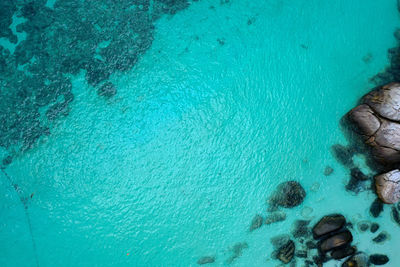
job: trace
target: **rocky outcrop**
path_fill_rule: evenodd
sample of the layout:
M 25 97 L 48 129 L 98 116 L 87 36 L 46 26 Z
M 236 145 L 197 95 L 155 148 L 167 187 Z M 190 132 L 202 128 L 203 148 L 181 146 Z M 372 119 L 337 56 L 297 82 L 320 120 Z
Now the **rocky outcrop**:
M 400 199 L 400 170 L 397 169 L 377 176 L 375 178 L 376 193 L 377 192 L 379 198 L 385 203 L 390 204 L 397 203 Z
M 291 240 L 288 241 L 288 242 L 279 248 L 277 254 L 277 258 L 281 261 L 286 264 L 290 262 L 293 258 L 295 253 L 295 243 Z
M 366 95 L 361 100 L 361 104 L 346 114 L 345 118 L 352 131 L 361 137 L 364 142 L 370 149 L 371 154 L 375 161 L 383 166 L 390 167 L 400 165 L 400 83 L 391 83 L 377 88 Z

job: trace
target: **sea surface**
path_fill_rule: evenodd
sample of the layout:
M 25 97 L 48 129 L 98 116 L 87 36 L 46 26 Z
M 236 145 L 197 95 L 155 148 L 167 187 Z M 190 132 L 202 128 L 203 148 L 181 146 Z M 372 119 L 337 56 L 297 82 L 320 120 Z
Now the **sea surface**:
M 279 262 L 271 258 L 273 247 L 269 241 L 272 237 L 289 232 L 295 219 L 311 219 L 313 225 L 321 216 L 331 213 L 343 213 L 354 225 L 363 220 L 377 222 L 392 238 L 379 246 L 370 240 L 377 234 L 360 233 L 355 226 L 352 231 L 358 248 L 367 253 L 384 253 L 390 257 L 390 266 L 399 266 L 400 227 L 392 221 L 389 206 L 377 220 L 369 216 L 369 206 L 375 198 L 373 191 L 367 190 L 356 195 L 345 190 L 350 171 L 337 162 L 331 152 L 331 145 L 347 142 L 339 126 L 339 119 L 355 105 L 360 97 L 375 86 L 368 80 L 388 65 L 387 49 L 396 45 L 393 33 L 400 23 L 395 0 L 234 0 L 228 1 L 203 0 L 191 2 L 187 7 L 172 14 L 163 14 L 154 23 L 154 37 L 151 44 L 129 71 L 114 71 L 109 78 L 118 92 L 111 98 L 101 97 L 87 81 L 84 70 L 70 76 L 74 98 L 69 104 L 70 112 L 50 124 L 50 134 L 41 136 L 35 145 L 15 155 L 0 178 L 0 266 L 195 266 L 201 256 L 216 256 L 215 266 L 278 266 Z M 280 183 L 289 180 L 299 181 L 308 193 L 302 205 L 286 210 L 287 220 L 249 232 L 250 223 L 255 214 L 266 215 L 268 197 Z M 248 245 L 234 261 L 228 263 L 232 246 L 244 241 Z M 369 172 L 361 156 L 356 162 L 365 172 Z M 335 171 L 328 177 L 323 174 L 326 166 L 331 166 Z M 13 45 L 3 38 L 0 43 L 14 51 Z M 330 262 L 325 266 L 340 266 L 338 262 Z M 27 196 L 23 205 L 20 196 Z M 4 156 L 10 152 L 2 149 Z

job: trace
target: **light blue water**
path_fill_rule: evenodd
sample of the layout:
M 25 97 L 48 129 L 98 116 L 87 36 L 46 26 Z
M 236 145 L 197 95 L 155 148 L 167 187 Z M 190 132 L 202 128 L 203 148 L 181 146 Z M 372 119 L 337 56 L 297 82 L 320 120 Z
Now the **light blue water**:
M 346 142 L 338 126 L 339 120 L 372 85 L 367 81 L 387 65 L 386 49 L 395 45 L 393 31 L 399 24 L 395 0 L 334 1 L 306 0 L 278 0 L 248 1 L 242 0 L 220 5 L 218 1 L 199 1 L 174 16 L 165 16 L 157 21 L 155 38 L 152 46 L 128 74 L 116 74 L 111 77 L 119 92 L 111 101 L 100 98 L 87 84 L 82 73 L 73 79 L 74 99 L 70 114 L 53 125 L 51 136 L 42 138 L 37 146 L 14 160 L 6 170 L 26 195 L 34 193 L 28 208 L 40 266 L 195 266 L 198 258 L 207 255 L 216 255 L 216 265 L 224 265 L 230 255 L 229 248 L 238 242 L 247 242 L 249 246 L 231 266 L 274 266 L 280 264 L 270 259 L 272 248 L 269 239 L 277 234 L 289 232 L 293 220 L 300 218 L 303 207 L 313 207 L 313 222 L 326 213 L 341 212 L 354 222 L 369 219 L 368 208 L 375 197 L 371 191 L 354 196 L 343 190 L 348 177 L 347 171 L 336 162 L 330 153 L 330 145 Z M 34 255 L 23 206 L 7 180 L 1 178 L 0 241 L 0 266 L 35 266 Z M 266 226 L 252 233 L 247 232 L 251 220 L 256 213 L 266 214 L 266 199 L 278 184 L 289 179 L 299 180 L 308 193 L 302 206 L 287 211 L 288 219 L 282 223 Z M 383 229 L 391 233 L 392 239 L 383 245 L 372 246 L 371 235 L 354 233 L 357 246 L 368 253 L 383 252 L 391 258 L 391 266 L 400 266 L 398 252 L 400 228 L 391 221 L 387 207 L 383 216 L 378 221 Z M 333 176 L 325 177 L 322 172 L 327 164 L 335 169 Z M 372 60 L 367 64 L 361 59 L 370 53 Z M 312 190 L 317 182 L 320 190 Z

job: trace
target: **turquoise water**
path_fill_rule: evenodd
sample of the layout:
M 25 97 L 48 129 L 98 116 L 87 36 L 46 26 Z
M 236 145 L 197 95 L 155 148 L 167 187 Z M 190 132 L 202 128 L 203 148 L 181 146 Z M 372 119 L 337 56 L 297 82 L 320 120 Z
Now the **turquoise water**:
M 346 142 L 338 126 L 339 119 L 373 86 L 368 80 L 387 65 L 387 49 L 396 45 L 393 33 L 399 23 L 395 0 L 375 1 L 266 0 L 262 1 L 233 1 L 221 5 L 219 1 L 200 1 L 173 15 L 165 15 L 155 22 L 154 42 L 130 72 L 112 74 L 110 78 L 119 92 L 111 99 L 101 98 L 87 82 L 83 70 L 72 79 L 74 97 L 69 115 L 51 124 L 51 135 L 42 137 L 32 149 L 18 155 L 6 170 L 25 196 L 34 193 L 28 208 L 39 266 L 194 266 L 201 256 L 216 255 L 216 266 L 225 265 L 230 255 L 229 248 L 240 241 L 249 245 L 231 266 L 277 266 L 280 262 L 270 259 L 273 248 L 268 239 L 274 236 L 289 232 L 293 221 L 302 217 L 303 207 L 311 207 L 313 222 L 326 213 L 341 212 L 354 223 L 363 220 L 377 221 L 392 237 L 382 245 L 372 245 L 370 234 L 354 233 L 357 246 L 368 253 L 382 252 L 391 258 L 390 266 L 400 266 L 400 259 L 395 248 L 399 246 L 400 228 L 391 220 L 388 207 L 379 219 L 371 219 L 368 214 L 369 205 L 375 197 L 370 190 L 355 196 L 343 190 L 348 173 L 331 155 L 330 148 L 333 144 Z M 23 205 L 6 178 L 1 180 L 0 266 L 36 266 L 35 255 Z M 301 182 L 308 193 L 303 205 L 287 211 L 288 220 L 248 233 L 249 224 L 256 213 L 266 214 L 266 199 L 280 182 L 293 179 Z M 329 178 L 322 175 L 327 164 L 336 170 Z

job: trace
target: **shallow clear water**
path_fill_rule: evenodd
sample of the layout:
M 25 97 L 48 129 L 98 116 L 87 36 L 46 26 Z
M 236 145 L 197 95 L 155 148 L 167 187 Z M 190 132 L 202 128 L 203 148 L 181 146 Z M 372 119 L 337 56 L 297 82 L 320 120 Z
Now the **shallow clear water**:
M 400 266 L 400 259 L 395 248 L 399 246 L 400 228 L 391 220 L 388 206 L 380 219 L 372 219 L 368 214 L 369 205 L 375 197 L 369 190 L 354 196 L 344 190 L 344 183 L 349 179 L 348 170 L 337 163 L 329 151 L 333 144 L 346 142 L 338 125 L 340 119 L 373 85 L 367 81 L 387 65 L 387 49 L 395 45 L 393 32 L 399 24 L 395 0 L 334 1 L 296 0 L 233 1 L 222 5 L 217 1 L 199 1 L 174 15 L 165 15 L 156 22 L 154 40 L 151 47 L 129 73 L 114 73 L 110 79 L 116 86 L 119 93 L 109 100 L 99 97 L 87 83 L 83 72 L 73 78 L 72 91 L 75 97 L 69 115 L 57 121 L 51 128 L 51 135 L 41 138 L 36 146 L 15 158 L 6 170 L 25 196 L 34 193 L 28 208 L 40 266 L 195 266 L 198 258 L 207 255 L 216 255 L 216 265 L 225 265 L 230 255 L 229 248 L 239 242 L 247 242 L 249 247 L 230 265 L 237 266 L 276 266 L 278 262 L 270 259 L 272 247 L 268 239 L 279 234 L 289 232 L 293 221 L 300 218 L 303 207 L 312 207 L 312 223 L 327 213 L 341 212 L 355 223 L 362 220 L 378 221 L 391 235 L 391 240 L 382 245 L 373 245 L 370 234 L 354 232 L 356 245 L 366 253 L 383 252 L 391 258 L 390 266 Z M 1 179 L 0 240 L 0 266 L 36 266 L 35 259 L 23 205 L 6 179 Z M 293 179 L 300 181 L 308 193 L 303 205 L 287 211 L 288 220 L 248 233 L 249 224 L 256 213 L 266 214 L 266 199 L 280 182 Z M 326 164 L 334 167 L 334 173 L 327 178 L 323 174 Z

